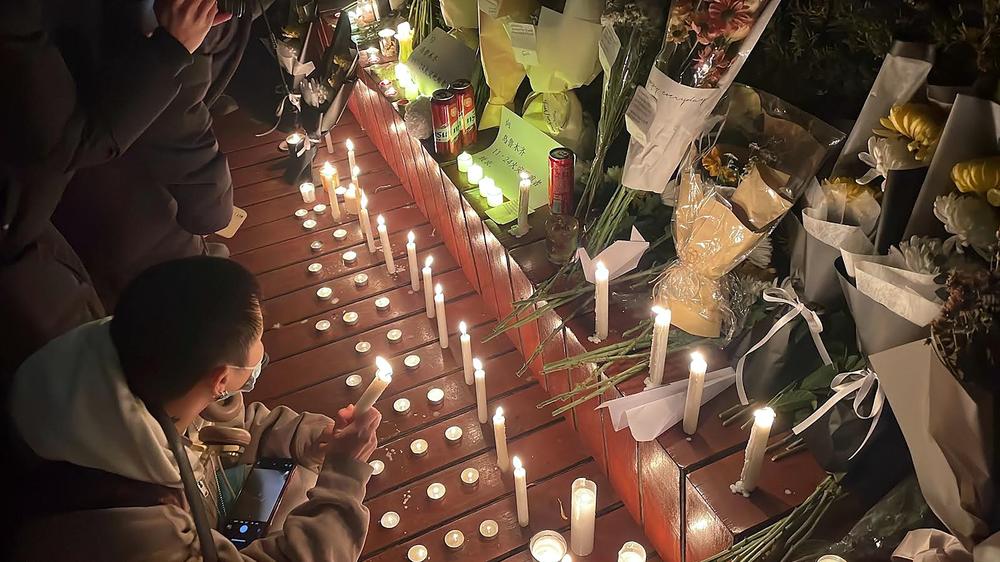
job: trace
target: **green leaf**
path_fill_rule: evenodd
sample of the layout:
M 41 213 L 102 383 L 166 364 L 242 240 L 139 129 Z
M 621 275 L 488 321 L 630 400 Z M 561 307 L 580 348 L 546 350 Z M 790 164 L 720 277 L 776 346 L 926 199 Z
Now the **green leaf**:
M 783 393 L 777 397 L 771 405 L 772 409 L 788 412 L 811 406 L 816 400 L 816 395 L 812 392 L 800 389 L 796 389 Z
M 811 373 L 803 379 L 800 385 L 801 389 L 809 391 L 829 389 L 833 378 L 836 376 L 838 370 L 836 365 L 824 365 Z

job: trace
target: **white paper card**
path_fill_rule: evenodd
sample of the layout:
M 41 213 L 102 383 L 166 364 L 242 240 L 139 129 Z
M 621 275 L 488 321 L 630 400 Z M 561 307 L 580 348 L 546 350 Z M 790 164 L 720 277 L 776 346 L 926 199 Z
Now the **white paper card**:
M 435 28 L 414 50 L 408 59 L 407 64 L 421 92 L 428 95 L 436 89 L 447 88 L 454 80 L 471 78 L 477 61 L 474 52 L 463 43 L 440 28 Z
M 538 65 L 537 41 L 535 31 L 535 26 L 530 24 L 511 22 L 508 26 L 508 31 L 510 38 L 515 60 L 525 66 Z
M 603 27 L 599 45 L 599 59 L 602 67 L 605 73 L 609 74 L 614 63 L 617 59 L 621 47 L 621 43 L 612 25 L 607 25 Z
M 218 235 L 224 238 L 232 238 L 246 219 L 248 215 L 244 209 L 233 206 L 233 212 L 230 223 L 224 228 L 216 233 Z
M 656 98 L 646 90 L 643 86 L 638 86 L 627 109 L 625 117 L 626 128 L 635 140 L 643 144 L 647 143 L 647 134 L 656 112 Z
M 633 225 L 629 240 L 620 240 L 613 243 L 603 251 L 598 254 L 595 258 L 591 259 L 584 248 L 577 249 L 577 255 L 581 261 L 581 266 L 588 282 L 594 283 L 596 262 L 601 261 L 609 271 L 609 280 L 615 279 L 636 268 L 643 254 L 650 245 Z

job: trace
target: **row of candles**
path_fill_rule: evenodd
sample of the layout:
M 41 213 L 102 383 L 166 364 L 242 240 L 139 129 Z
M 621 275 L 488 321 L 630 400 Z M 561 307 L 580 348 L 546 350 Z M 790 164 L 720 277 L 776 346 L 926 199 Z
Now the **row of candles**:
M 479 188 L 480 195 L 485 198 L 489 207 L 500 207 L 504 202 L 502 190 L 498 187 L 493 179 L 484 175 L 484 169 L 480 165 L 475 163 L 472 155 L 467 152 L 462 152 L 457 158 L 457 167 L 459 172 L 465 175 L 468 183 Z M 521 233 L 527 232 L 528 228 L 529 201 L 530 197 L 531 177 L 527 172 L 522 170 L 519 175 L 518 207 L 517 230 Z

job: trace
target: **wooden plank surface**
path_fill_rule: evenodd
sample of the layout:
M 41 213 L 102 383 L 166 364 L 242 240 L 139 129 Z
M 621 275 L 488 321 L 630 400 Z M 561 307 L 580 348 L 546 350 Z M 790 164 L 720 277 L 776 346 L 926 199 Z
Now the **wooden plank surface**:
M 506 336 L 483 342 L 495 323 L 497 312 L 510 308 L 511 287 L 491 283 L 494 271 L 507 272 L 508 262 L 503 249 L 465 200 L 432 189 L 443 173 L 415 140 L 401 140 L 381 131 L 381 138 L 369 137 L 349 112 L 333 131 L 334 154 L 320 146 L 313 170 L 327 159 L 339 167 L 342 178 L 349 177 L 342 140 L 352 138 L 373 215 L 385 215 L 398 270 L 394 276 L 385 271 L 381 250 L 369 253 L 355 216 L 335 222 L 329 212 L 316 215 L 282 176 L 286 156 L 277 147 L 286 134 L 275 132 L 257 138 L 269 125 L 252 122 L 239 111 L 216 121 L 217 135 L 233 169 L 236 202 L 249 213 L 237 236 L 227 241 L 234 258 L 257 274 L 264 294 L 265 345 L 272 360 L 248 399 L 329 415 L 358 398 L 373 375 L 374 356 L 385 356 L 394 367 L 394 381 L 375 406 L 384 414 L 373 459 L 385 462 L 385 471 L 370 480 L 366 502 L 372 514 L 363 560 L 406 560 L 406 550 L 418 542 L 426 545 L 433 560 L 527 560 L 528 541 L 535 532 L 550 528 L 568 534 L 569 486 L 576 477 L 589 477 L 599 483 L 599 512 L 595 553 L 580 560 L 612 561 L 624 540 L 647 541 L 568 421 L 536 406 L 548 395 L 530 375 L 515 376 L 525 359 Z M 485 362 L 490 415 L 500 406 L 505 410 L 510 451 L 523 459 L 530 478 L 531 525 L 523 530 L 516 523 L 512 476 L 497 469 L 492 424 L 478 423 L 474 388 L 465 384 L 457 325 L 467 321 L 475 355 Z M 441 283 L 447 296 L 448 348 L 440 347 L 436 320 L 425 315 L 423 290 L 411 290 L 405 254 L 406 234 L 412 230 L 417 237 L 419 262 L 434 257 L 434 283 Z M 467 535 L 464 549 L 449 552 L 441 539 L 449 529 L 460 529 Z M 479 523 L 486 518 L 499 521 L 500 535 L 487 541 L 478 535 Z M 478 485 L 463 486 L 458 475 L 469 466 L 481 471 Z M 444 483 L 448 492 L 442 500 L 429 500 L 425 490 L 431 482 Z M 401 514 L 400 526 L 383 529 L 378 520 L 389 509 Z M 429 453 L 417 457 L 410 452 L 410 443 L 418 437 L 429 442 Z M 302 207 L 318 225 L 306 230 L 294 213 Z M 435 387 L 444 391 L 445 399 L 441 405 L 430 404 L 426 394 Z M 464 433 L 457 443 L 447 442 L 443 431 L 455 425 Z M 376 107 L 359 92 L 351 101 L 351 108 Z M 349 326 L 341 319 L 347 310 L 359 313 L 359 322 Z M 385 296 L 391 301 L 388 310 L 378 310 L 373 302 Z M 409 400 L 409 409 L 398 413 L 392 406 L 400 399 Z M 448 226 L 446 233 L 427 218 L 429 213 Z M 331 297 L 321 299 L 316 294 L 319 287 L 331 288 Z M 420 357 L 419 366 L 406 368 L 404 358 Z M 386 337 L 393 328 L 403 332 L 395 343 Z M 331 327 L 321 332 L 315 328 L 319 320 L 329 320 Z M 372 345 L 364 354 L 355 349 L 362 340 Z M 358 254 L 353 263 L 343 261 L 348 250 Z M 325 193 L 317 189 L 317 203 L 328 203 Z M 307 271 L 312 262 L 322 265 L 318 274 Z M 367 275 L 367 284 L 354 283 L 359 273 Z M 392 127 L 399 122 L 379 108 Z M 377 152 L 378 145 L 394 151 L 387 156 Z M 334 238 L 337 229 L 346 230 L 346 237 Z M 360 375 L 361 385 L 346 384 Z M 406 173 L 398 177 L 392 166 Z

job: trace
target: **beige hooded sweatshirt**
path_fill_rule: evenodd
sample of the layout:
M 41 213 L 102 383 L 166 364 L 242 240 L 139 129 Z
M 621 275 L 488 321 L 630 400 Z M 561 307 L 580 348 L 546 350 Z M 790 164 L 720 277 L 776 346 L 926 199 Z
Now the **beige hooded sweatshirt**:
M 136 480 L 181 490 L 180 474 L 163 431 L 143 403 L 128 390 L 109 332 L 109 318 L 79 327 L 45 346 L 23 364 L 15 376 L 11 397 L 11 411 L 17 431 L 28 446 L 42 459 L 65 462 Z M 212 531 L 221 561 L 356 561 L 361 554 L 370 515 L 362 503 L 371 469 L 366 463 L 346 458 L 309 459 L 309 447 L 331 419 L 311 413 L 298 414 L 283 406 L 272 411 L 256 402 L 229 424 L 249 430 L 253 439 L 241 461 L 249 464 L 259 457 L 292 457 L 298 464 L 269 535 L 239 551 L 218 532 Z M 149 507 L 121 507 L 66 512 L 27 521 L 17 537 L 16 560 L 156 561 L 201 560 L 198 538 L 190 512 L 175 505 L 156 505 Z M 206 487 L 205 505 L 217 526 L 214 471 L 209 456 L 187 448 L 195 476 Z

